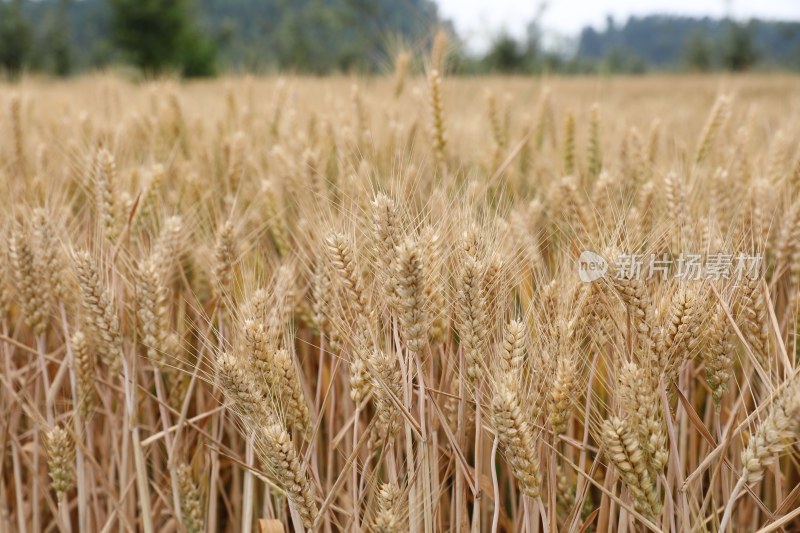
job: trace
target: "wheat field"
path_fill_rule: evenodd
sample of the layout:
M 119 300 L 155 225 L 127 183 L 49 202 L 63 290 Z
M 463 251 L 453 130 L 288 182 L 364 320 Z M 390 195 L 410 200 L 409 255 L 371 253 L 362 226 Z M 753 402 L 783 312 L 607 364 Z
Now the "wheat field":
M 107 73 L 60 82 L 30 78 L 0 88 L 0 250 L 0 532 L 510 531 L 792 531 L 800 527 L 800 388 L 796 335 L 800 321 L 800 78 L 776 75 L 609 78 L 461 78 L 440 74 L 442 59 L 435 50 L 426 74 L 410 75 L 408 56 L 399 56 L 394 74 L 379 78 L 233 78 L 187 83 L 167 79 L 134 84 Z

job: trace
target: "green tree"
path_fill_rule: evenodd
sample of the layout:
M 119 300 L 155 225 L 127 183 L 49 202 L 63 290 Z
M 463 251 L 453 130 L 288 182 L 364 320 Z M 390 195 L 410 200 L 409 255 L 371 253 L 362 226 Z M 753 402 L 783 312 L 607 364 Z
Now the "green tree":
M 213 43 L 198 31 L 192 30 L 185 34 L 181 44 L 182 55 L 181 56 L 181 74 L 185 77 L 206 77 L 213 76 L 217 73 L 216 64 L 216 49 Z
M 755 46 L 753 37 L 749 27 L 730 20 L 725 39 L 723 43 L 723 51 L 722 55 L 723 63 L 728 70 L 739 71 L 746 70 L 754 66 L 758 59 L 758 55 Z
M 69 13 L 71 0 L 59 0 L 54 16 L 50 23 L 47 33 L 47 40 L 52 56 L 52 68 L 54 73 L 59 76 L 66 76 L 72 71 L 72 54 L 70 40 L 70 28 Z
M 22 11 L 23 0 L 14 0 L 10 2 L 0 2 L 0 69 L 4 70 L 13 78 L 17 77 L 21 72 L 31 52 L 32 46 L 32 30 L 30 25 L 23 16 Z
M 110 0 L 113 12 L 112 25 L 114 39 L 116 43 L 129 57 L 133 63 L 149 74 L 158 74 L 170 69 L 180 69 L 183 74 L 192 75 L 205 75 L 213 73 L 214 47 L 192 25 L 189 0 Z
M 706 72 L 710 70 L 712 66 L 712 47 L 710 42 L 701 31 L 695 31 L 687 40 L 685 47 L 685 61 L 690 70 L 702 72 Z
M 523 71 L 526 64 L 526 55 L 520 48 L 519 43 L 507 33 L 501 33 L 493 41 L 483 60 L 485 65 L 488 70 L 502 73 L 515 73 Z

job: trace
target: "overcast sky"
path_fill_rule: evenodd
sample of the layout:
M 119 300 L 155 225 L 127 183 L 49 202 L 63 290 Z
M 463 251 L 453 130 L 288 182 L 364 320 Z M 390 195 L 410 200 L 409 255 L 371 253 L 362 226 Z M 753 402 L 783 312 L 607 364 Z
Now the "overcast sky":
M 757 17 L 762 18 L 800 21 L 800 0 L 690 0 L 550 0 L 544 12 L 543 26 L 560 34 L 575 36 L 585 25 L 592 25 L 599 29 L 605 28 L 606 15 L 612 14 L 617 22 L 623 22 L 631 15 L 642 15 L 650 13 L 664 13 L 684 15 L 721 17 L 726 14 L 728 7 L 735 18 Z M 466 40 L 469 48 L 478 51 L 483 49 L 498 30 L 503 29 L 518 37 L 524 35 L 525 28 L 539 10 L 540 0 L 435 0 L 439 5 L 441 14 L 454 22 L 457 32 Z

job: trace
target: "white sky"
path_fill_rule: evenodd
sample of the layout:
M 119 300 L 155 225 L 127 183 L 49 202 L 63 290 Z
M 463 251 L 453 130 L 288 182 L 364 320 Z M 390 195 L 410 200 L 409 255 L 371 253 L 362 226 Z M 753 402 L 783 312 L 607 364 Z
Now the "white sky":
M 623 23 L 631 15 L 642 15 L 656 13 L 683 15 L 720 17 L 725 15 L 729 4 L 731 14 L 736 18 L 758 17 L 767 19 L 800 20 L 800 0 L 698 0 L 549 0 L 542 19 L 544 28 L 566 36 L 576 36 L 585 25 L 591 25 L 598 29 L 605 28 L 606 14 L 613 15 L 617 23 Z M 494 34 L 503 29 L 518 37 L 523 36 L 527 25 L 536 15 L 542 0 L 436 0 L 442 15 L 454 22 L 457 31 L 466 41 L 469 48 L 478 51 L 483 50 Z

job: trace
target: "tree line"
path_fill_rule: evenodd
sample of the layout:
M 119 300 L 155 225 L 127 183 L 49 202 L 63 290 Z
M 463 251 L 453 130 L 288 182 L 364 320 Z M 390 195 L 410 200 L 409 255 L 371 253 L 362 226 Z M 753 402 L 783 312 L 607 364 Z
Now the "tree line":
M 536 16 L 522 39 L 500 31 L 483 54 L 469 54 L 448 22 L 442 19 L 433 0 L 0 0 L 0 71 L 12 77 L 28 70 L 61 76 L 118 65 L 131 65 L 146 75 L 174 73 L 184 76 L 210 76 L 222 71 L 255 72 L 291 71 L 315 74 L 338 72 L 385 72 L 391 68 L 392 59 L 399 50 L 426 51 L 437 28 L 446 28 L 451 35 L 450 68 L 465 75 L 490 72 L 526 74 L 544 72 L 582 73 L 605 72 L 637 73 L 658 70 L 744 70 L 756 68 L 800 69 L 800 23 L 660 16 L 632 17 L 620 26 L 610 17 L 603 31 L 587 27 L 575 38 L 553 39 Z
M 319 74 L 352 70 L 373 72 L 384 68 L 396 49 L 424 45 L 437 28 L 448 24 L 440 19 L 435 3 L 429 0 L 41 0 L 0 0 L 0 69 L 13 76 L 25 70 L 61 75 L 118 65 L 132 65 L 146 74 L 176 73 L 186 76 L 207 76 L 223 71 L 263 72 L 285 70 Z

